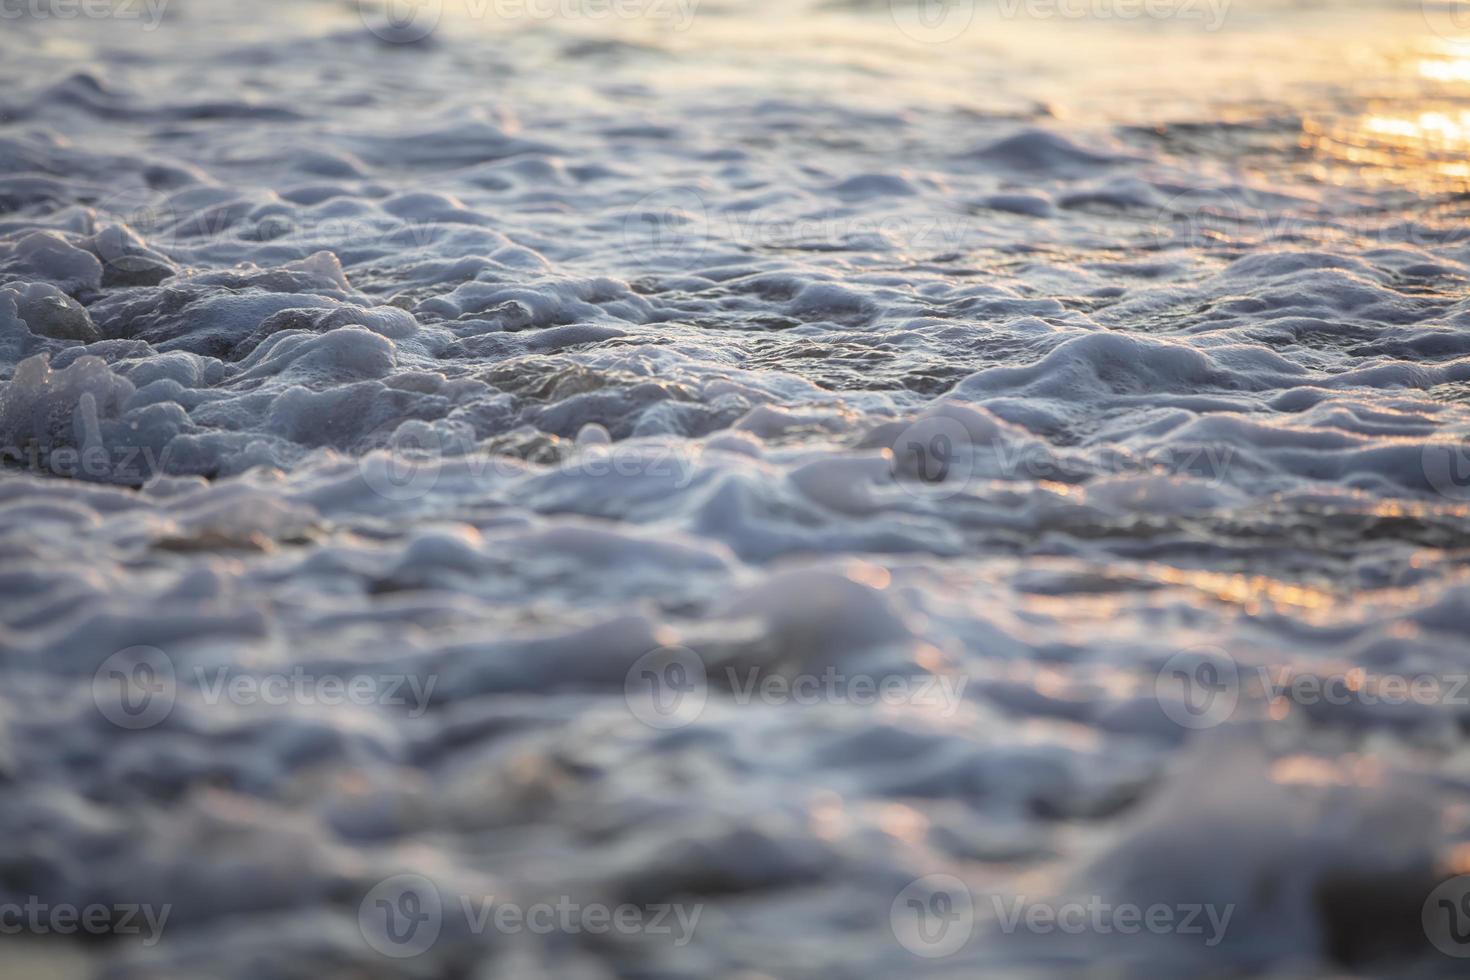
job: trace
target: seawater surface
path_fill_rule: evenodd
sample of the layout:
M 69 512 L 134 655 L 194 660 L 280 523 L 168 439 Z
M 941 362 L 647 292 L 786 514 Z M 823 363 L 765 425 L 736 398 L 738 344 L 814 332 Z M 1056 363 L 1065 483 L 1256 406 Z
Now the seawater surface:
M 1459 4 L 1266 2 L 1127 3 L 716 2 L 339 3 L 35 2 L 5 6 L 0 49 L 0 908 L 107 907 L 109 926 L 89 942 L 33 927 L 0 937 L 0 974 L 134 978 L 388 977 L 1457 976 L 1470 864 L 1470 224 L 1470 22 Z M 480 914 L 505 905 L 573 909 L 549 929 Z M 126 906 L 168 912 L 156 935 L 121 928 Z M 598 928 L 587 910 L 627 908 L 630 928 Z M 1123 910 L 1163 909 L 1145 928 Z

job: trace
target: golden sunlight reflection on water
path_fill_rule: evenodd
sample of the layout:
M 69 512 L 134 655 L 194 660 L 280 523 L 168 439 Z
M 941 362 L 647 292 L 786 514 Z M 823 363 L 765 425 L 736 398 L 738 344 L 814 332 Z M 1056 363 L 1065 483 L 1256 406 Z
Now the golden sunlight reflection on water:
M 1383 69 L 1351 83 L 1346 92 L 1357 99 L 1350 112 L 1339 113 L 1328 110 L 1302 113 L 1303 147 L 1311 150 L 1320 178 L 1327 184 L 1361 183 L 1370 186 L 1395 186 L 1424 195 L 1456 194 L 1470 185 L 1470 65 L 1470 42 L 1409 34 L 1408 38 L 1384 43 Z
M 982 111 L 1044 110 L 1074 125 L 1149 124 L 1209 119 L 1238 121 L 1295 115 L 1300 127 L 1278 132 L 1276 150 L 1295 154 L 1304 178 L 1328 185 L 1390 186 L 1428 194 L 1462 190 L 1470 180 L 1470 27 L 1464 40 L 1435 32 L 1418 9 L 1364 5 L 1326 11 L 1257 0 L 1237 0 L 1221 30 L 1203 31 L 1178 22 L 1000 16 L 990 4 L 978 4 L 969 27 L 941 43 L 925 43 L 905 34 L 887 3 L 664 2 L 646 4 L 658 17 L 484 16 L 488 0 L 448 0 L 445 17 L 465 28 L 471 21 L 496 31 L 557 32 L 646 45 L 650 71 L 686 76 L 691 87 L 748 86 L 779 94 L 819 90 L 829 97 L 859 103 L 875 91 L 921 104 Z M 546 0 L 526 11 L 561 10 L 574 0 Z

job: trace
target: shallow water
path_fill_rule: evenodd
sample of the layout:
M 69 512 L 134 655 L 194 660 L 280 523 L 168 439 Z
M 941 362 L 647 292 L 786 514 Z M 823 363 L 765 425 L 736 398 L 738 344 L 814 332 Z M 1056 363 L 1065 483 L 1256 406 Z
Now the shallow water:
M 1470 588 L 1463 559 L 1470 546 L 1470 17 L 1453 4 L 1153 3 L 1170 16 L 1102 16 L 1138 5 L 1003 3 L 685 3 L 574 4 L 412 4 L 396 21 L 345 3 L 120 3 L 92 19 L 60 1 L 7 6 L 0 33 L 0 684 L 0 910 L 106 907 L 90 943 L 33 924 L 6 936 L 0 975 L 144 977 L 1458 976 L 1455 910 L 1470 888 Z M 485 915 L 492 907 L 573 909 L 546 930 Z M 1119 909 L 1157 909 L 1158 926 L 1130 928 Z M 625 929 L 595 916 L 632 906 Z

